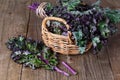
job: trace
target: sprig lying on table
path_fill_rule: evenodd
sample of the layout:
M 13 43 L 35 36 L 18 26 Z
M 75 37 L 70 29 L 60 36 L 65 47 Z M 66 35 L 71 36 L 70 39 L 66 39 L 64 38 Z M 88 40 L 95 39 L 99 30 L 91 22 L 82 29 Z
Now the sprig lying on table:
M 54 53 L 51 49 L 47 47 L 41 42 L 32 40 L 33 39 L 29 38 L 28 39 L 22 36 L 17 36 L 19 37 L 10 38 L 6 44 L 8 49 L 10 49 L 12 52 L 11 57 L 16 63 L 23 64 L 24 66 L 32 68 L 32 69 L 43 68 L 50 70 L 51 70 L 55 71 L 54 70 L 67 76 L 69 76 L 69 74 L 63 71 L 57 67 L 58 63 L 58 59 L 56 55 L 56 53 Z
M 48 69 L 52 70 L 54 68 L 51 66 L 55 66 L 59 63 L 58 62 L 57 58 L 53 51 L 49 48 L 44 46 L 45 45 L 41 42 L 38 42 L 33 40 L 29 38 L 29 39 L 24 38 L 26 37 L 20 36 L 18 37 L 9 39 L 9 40 L 6 44 L 8 48 L 8 49 L 12 50 L 11 58 L 16 62 L 25 65 L 23 66 L 28 66 L 32 68 L 33 69 L 34 69 L 41 67 L 45 67 L 43 68 Z M 44 59 L 49 62 L 48 63 L 48 64 L 45 63 L 43 59 Z

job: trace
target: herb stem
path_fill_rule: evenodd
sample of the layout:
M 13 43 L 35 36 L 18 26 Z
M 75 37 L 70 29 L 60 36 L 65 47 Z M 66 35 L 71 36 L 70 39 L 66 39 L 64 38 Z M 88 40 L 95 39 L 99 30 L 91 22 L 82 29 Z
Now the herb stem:
M 70 67 L 67 63 L 63 62 L 62 63 L 72 74 L 76 75 L 77 73 L 75 70 Z
M 55 65 L 54 69 L 58 72 L 64 74 L 65 76 L 69 76 L 69 74 L 64 71 L 63 71 L 57 67 Z M 39 56 L 40 59 L 48 65 L 49 64 L 48 60 L 46 60 L 41 56 Z
M 69 74 L 67 72 L 63 71 L 57 67 L 55 65 L 54 69 L 58 72 L 64 74 L 65 76 L 69 76 Z
M 49 64 L 49 61 L 44 59 L 42 56 L 38 56 L 44 63 Z

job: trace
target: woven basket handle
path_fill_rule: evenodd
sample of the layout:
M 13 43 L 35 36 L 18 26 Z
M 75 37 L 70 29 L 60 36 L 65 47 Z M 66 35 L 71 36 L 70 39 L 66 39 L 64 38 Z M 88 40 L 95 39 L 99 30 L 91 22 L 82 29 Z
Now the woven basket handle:
M 64 19 L 56 17 L 45 17 L 42 23 L 42 27 L 45 27 L 46 29 L 46 24 L 48 20 L 53 20 L 61 22 L 65 25 L 68 31 L 68 38 L 70 43 L 72 44 L 71 36 L 72 34 L 69 30 L 70 27 Z

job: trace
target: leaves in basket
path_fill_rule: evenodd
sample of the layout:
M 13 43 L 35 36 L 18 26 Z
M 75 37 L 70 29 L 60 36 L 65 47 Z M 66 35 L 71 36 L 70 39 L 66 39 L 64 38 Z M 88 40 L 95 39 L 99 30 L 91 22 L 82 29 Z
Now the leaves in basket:
M 98 25 L 102 36 L 105 38 L 107 38 L 109 36 L 110 32 L 110 31 L 107 26 L 109 26 L 104 22 L 100 22 Z
M 49 31 L 55 34 L 63 35 L 67 36 L 67 32 L 66 34 L 67 30 L 67 29 L 63 23 L 56 21 L 47 21 L 47 23 L 46 24 Z
M 84 1 L 78 0 L 58 0 L 58 1 L 60 5 L 54 6 L 50 5 L 46 6 L 45 11 L 48 16 L 58 17 L 64 19 L 70 27 L 70 29 L 69 29 L 73 34 L 72 39 L 74 39 L 77 46 L 81 47 L 80 51 L 84 52 L 85 48 L 89 42 L 92 42 L 94 45 L 94 46 L 93 49 L 98 52 L 103 44 L 104 45 L 105 45 L 109 37 L 114 34 L 117 30 L 116 26 L 115 28 L 115 23 L 116 23 L 120 22 L 120 10 L 113 10 L 108 8 L 104 8 L 100 6 L 101 0 L 98 0 L 94 3 L 90 5 L 83 2 Z M 63 35 L 67 36 L 67 30 L 64 25 L 58 22 L 53 21 L 49 23 L 48 22 L 48 27 L 49 31 L 56 34 Z M 94 39 L 96 40 L 96 38 L 99 38 L 100 42 L 98 43 L 95 43 L 95 42 Z
M 85 52 L 86 46 L 85 47 L 86 43 L 86 40 L 83 39 L 83 35 L 82 31 L 77 31 L 79 32 L 73 32 L 73 35 L 75 39 L 76 45 L 79 46 L 80 53 L 83 54 Z
M 75 10 L 75 7 L 79 4 L 80 4 L 81 1 L 79 0 L 62 0 L 62 6 L 66 6 L 69 11 L 74 10 Z

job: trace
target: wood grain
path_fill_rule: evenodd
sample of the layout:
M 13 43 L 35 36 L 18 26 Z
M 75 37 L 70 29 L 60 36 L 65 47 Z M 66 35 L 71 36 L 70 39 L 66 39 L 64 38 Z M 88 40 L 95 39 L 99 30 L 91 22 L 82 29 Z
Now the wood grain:
M 0 80 L 20 80 L 21 76 L 21 70 L 22 66 L 13 62 L 10 58 L 10 54 L 11 52 L 6 48 L 5 43 L 8 39 L 8 38 L 19 35 L 25 35 L 27 30 L 26 31 L 27 27 L 27 26 L 29 10 L 27 10 L 27 4 L 30 4 L 30 1 L 24 0 L 17 1 L 15 0 L 0 0 L 0 47 L 1 45 L 0 50 Z
M 8 38 L 19 35 L 23 35 L 27 37 L 30 37 L 36 40 L 41 40 L 41 23 L 42 19 L 38 18 L 33 11 L 31 11 L 26 7 L 29 5 L 34 2 L 39 2 L 48 1 L 54 3 L 52 4 L 56 4 L 56 0 L 0 0 L 0 80 L 120 80 L 120 50 L 119 52 L 120 46 L 120 24 L 117 25 L 119 30 L 117 34 L 109 39 L 109 41 L 108 46 L 104 47 L 102 51 L 97 55 L 93 55 L 92 52 L 92 50 L 87 53 L 84 55 L 82 55 L 70 56 L 71 60 L 71 63 L 68 64 L 73 67 L 78 73 L 77 75 L 73 75 L 69 77 L 63 76 L 62 74 L 52 71 L 50 71 L 42 69 L 32 70 L 29 68 L 25 68 L 24 66 L 14 63 L 10 58 L 10 54 L 11 52 L 6 48 L 5 43 L 8 39 Z M 102 4 L 100 4 L 104 7 L 108 7 L 115 9 L 119 9 L 120 7 L 120 0 L 102 0 Z M 60 62 L 59 67 L 63 70 L 71 74 L 61 63 L 61 61 L 67 61 L 67 57 L 63 55 L 59 55 L 59 58 Z M 85 0 L 86 2 L 91 3 L 97 1 L 95 0 Z

